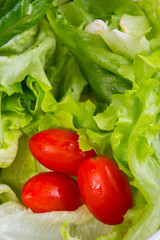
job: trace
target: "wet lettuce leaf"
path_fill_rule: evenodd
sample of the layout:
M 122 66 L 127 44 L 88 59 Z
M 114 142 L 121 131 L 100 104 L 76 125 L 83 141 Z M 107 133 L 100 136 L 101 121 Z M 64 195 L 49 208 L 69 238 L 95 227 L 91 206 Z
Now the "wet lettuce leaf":
M 46 12 L 53 0 L 35 0 L 33 1 L 29 0 L 25 1 L 21 0 L 16 1 L 14 0 L 6 0 L 3 6 L 0 10 L 0 46 L 4 45 L 5 44 L 13 37 L 17 34 L 22 32 L 25 30 L 30 28 L 38 23 L 40 19 L 44 16 Z
M 78 63 L 74 56 L 69 51 L 66 47 L 60 44 L 59 45 L 57 44 L 53 65 L 50 66 L 46 71 L 47 75 L 52 86 L 51 92 L 56 99 L 57 101 L 61 101 L 67 97 L 68 95 L 72 97 L 75 101 L 79 101 L 79 100 L 84 89 L 88 84 L 88 83 L 85 77 L 82 72 Z
M 55 50 L 55 41 L 53 32 L 46 20 L 43 19 L 39 25 L 22 33 L 16 36 L 4 46 L 0 48 L 0 87 L 1 94 L 0 95 L 1 99 L 0 104 L 0 127 L 1 131 L 0 138 L 0 152 L 1 156 L 0 167 L 4 168 L 9 166 L 14 161 L 18 148 L 18 140 L 22 133 L 22 128 L 30 124 L 33 119 L 33 115 L 49 111 L 52 108 L 56 101 L 49 91 L 51 89 L 51 85 L 45 73 L 45 67 L 49 59 L 53 54 Z M 18 41 L 20 45 L 16 45 Z
M 107 108 L 105 112 L 98 114 L 95 118 L 97 123 L 100 128 L 108 130 L 114 129 L 111 138 L 111 142 L 114 158 L 117 162 L 122 170 L 129 176 L 133 184 L 143 196 L 146 202 L 143 207 L 143 211 L 138 213 L 138 217 L 134 213 L 134 207 L 130 212 L 131 214 L 129 218 L 126 214 L 126 220 L 131 223 L 129 224 L 129 228 L 125 228 L 126 221 L 121 225 L 119 227 L 121 234 L 121 239 L 145 239 L 155 232 L 160 227 L 159 214 L 159 189 L 160 167 L 157 149 L 157 144 L 159 144 L 160 125 L 159 124 L 160 103 L 159 94 L 159 80 L 155 79 L 149 79 L 140 87 L 131 91 L 127 91 L 124 95 L 114 96 L 112 104 Z M 98 239 L 118 239 L 117 235 L 117 231 L 115 228 L 115 233 L 112 233 L 111 236 L 101 237 Z
M 143 14 L 143 13 L 139 7 L 136 4 L 129 0 L 123 0 L 121 1 L 115 0 L 111 2 L 110 0 L 103 0 L 99 1 L 99 3 L 97 6 L 97 1 L 95 0 L 94 1 L 88 0 L 87 1 L 83 0 L 75 0 L 74 2 L 80 7 L 86 11 L 94 15 L 95 17 L 96 18 L 105 19 L 109 18 L 112 14 L 116 14 L 120 15 L 124 13 L 125 12 L 126 14 L 139 15 Z
M 121 77 L 117 69 L 122 65 L 130 65 L 131 61 L 127 58 L 111 52 L 103 40 L 99 36 L 85 32 L 84 27 L 88 23 L 88 19 L 84 18 L 78 26 L 74 26 L 71 22 L 68 21 L 64 11 L 65 3 L 62 10 L 58 5 L 54 5 L 47 11 L 47 16 L 52 27 L 59 41 L 68 47 L 68 48 L 76 57 L 84 74 L 95 94 L 98 100 L 102 102 L 111 102 L 111 95 L 116 92 L 123 93 L 127 89 L 131 88 L 131 83 L 125 79 Z M 74 11 L 69 12 L 73 15 Z M 103 84 L 101 84 L 101 79 L 103 80 Z M 71 3 L 69 1 L 66 5 Z M 63 36 L 65 33 L 65 39 Z

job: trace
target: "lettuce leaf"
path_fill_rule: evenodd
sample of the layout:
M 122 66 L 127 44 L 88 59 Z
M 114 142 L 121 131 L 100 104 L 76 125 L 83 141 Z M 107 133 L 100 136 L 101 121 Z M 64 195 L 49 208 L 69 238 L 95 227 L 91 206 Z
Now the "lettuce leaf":
M 74 238 L 70 237 L 68 228 L 66 231 L 65 227 L 69 224 L 67 222 L 64 224 L 63 225 L 61 229 L 61 234 L 63 238 L 63 239 L 70 240 L 81 240 L 77 237 L 74 237 L 76 238 L 72 237 Z
M 134 63 L 130 66 L 122 66 L 119 68 L 119 72 L 125 77 L 126 77 L 135 83 L 135 85 L 142 86 L 144 81 L 148 80 L 148 79 L 156 76 L 157 79 L 159 74 L 160 68 L 160 64 L 159 60 L 160 52 L 160 48 L 158 47 L 157 49 L 146 56 L 141 54 L 137 55 L 135 58 Z
M 37 24 L 40 19 L 44 16 L 48 8 L 53 1 L 54 0 L 44 0 L 38 1 L 40 0 L 29 1 L 31 0 L 24 1 L 20 0 L 16 1 L 12 0 L 7 0 L 3 6 L 0 10 L 0 46 L 4 45 L 6 43 L 13 37 L 18 33 L 20 33 L 25 30 Z
M 142 52 L 147 54 L 150 50 L 150 43 L 145 36 L 151 29 L 150 25 L 145 15 L 143 14 L 135 16 L 124 13 L 119 19 L 115 25 L 114 21 L 115 23 L 115 16 L 114 18 L 112 17 L 110 22 L 106 22 L 106 23 L 101 20 L 94 20 L 93 22 L 86 26 L 85 30 L 93 34 L 97 34 L 102 37 L 102 38 L 113 52 L 126 57 L 132 60 L 134 60 L 135 56 L 140 53 Z
M 70 233 L 72 236 L 77 234 L 81 236 L 81 240 L 87 239 L 92 240 L 96 238 L 100 233 L 106 234 L 106 233 L 111 231 L 110 227 L 107 226 L 101 223 L 97 220 L 93 218 L 87 209 L 85 205 L 81 206 L 81 207 L 74 211 L 56 211 L 40 214 L 33 213 L 30 209 L 26 209 L 22 204 L 12 201 L 10 201 L 0 205 L 0 220 L 1 224 L 0 227 L 0 231 L 1 235 L 9 236 L 14 237 L 17 239 L 41 239 L 48 240 L 56 238 L 57 240 L 61 240 L 62 238 L 60 231 L 62 224 L 69 220 L 69 225 L 68 225 Z
M 88 19 L 84 19 L 79 26 L 75 26 L 70 22 L 68 21 L 66 16 L 64 12 L 65 3 L 62 10 L 59 6 L 53 6 L 48 10 L 47 15 L 49 21 L 59 41 L 68 47 L 71 52 L 75 55 L 85 76 L 94 92 L 98 100 L 104 102 L 111 102 L 111 95 L 114 93 L 123 93 L 127 89 L 131 88 L 131 84 L 123 78 L 121 78 L 119 72 L 116 70 L 122 65 L 130 65 L 131 61 L 127 58 L 114 53 L 109 50 L 104 42 L 99 36 L 87 33 L 84 31 L 83 26 L 88 23 Z M 73 16 L 74 11 L 70 12 Z M 63 36 L 65 33 L 65 39 Z M 103 81 L 103 83 L 100 82 Z
M 5 144 L 6 144 L 5 148 L 0 148 L 0 166 L 1 168 L 5 168 L 9 166 L 14 160 L 16 156 L 18 149 L 18 142 L 19 138 L 21 135 L 21 131 L 12 130 L 9 131 L 5 130 L 7 131 L 3 131 L 3 135 L 5 139 Z
M 84 89 L 87 85 L 87 81 L 82 73 L 78 63 L 75 58 L 69 51 L 65 46 L 58 44 L 56 50 L 53 65 L 52 65 L 46 70 L 47 74 L 47 75 L 52 86 L 51 94 L 52 93 L 53 94 L 57 101 L 62 101 L 65 97 L 69 95 L 70 96 L 76 101 L 78 101 Z
M 0 47 L 0 55 L 4 56 L 20 54 L 21 53 L 28 49 L 28 48 L 32 46 L 36 39 L 38 32 L 38 25 L 35 26 L 26 30 L 21 33 L 17 34 L 7 42 L 7 43 Z
M 115 29 L 111 31 L 106 31 L 106 30 L 101 32 L 100 35 L 108 45 L 111 49 L 114 52 L 123 56 L 125 56 L 133 60 L 138 53 L 144 52 L 148 53 L 150 49 L 150 45 L 148 40 L 147 40 L 145 36 L 140 37 L 136 36 L 133 36 L 127 33 L 124 33 L 116 29 Z M 119 43 L 117 47 L 117 42 Z
M 113 129 L 111 140 L 114 158 L 125 173 L 128 174 L 135 188 L 141 193 L 145 200 L 145 203 L 141 211 L 139 212 L 137 217 L 135 219 L 134 208 L 130 210 L 131 214 L 130 217 L 126 215 L 126 221 L 120 226 L 118 231 L 115 228 L 115 232 L 108 236 L 99 238 L 100 239 L 118 239 L 117 235 L 119 231 L 121 239 L 129 240 L 134 239 L 145 239 L 155 232 L 160 227 L 159 214 L 160 210 L 158 202 L 159 202 L 159 194 L 160 168 L 159 159 L 157 149 L 157 143 L 159 146 L 159 136 L 160 132 L 159 117 L 160 108 L 159 89 L 160 82 L 156 79 L 150 79 L 144 82 L 142 87 L 127 92 L 122 96 L 114 96 L 113 103 L 107 108 L 105 112 L 97 115 L 95 119 L 99 127 L 107 130 L 109 129 Z M 129 222 L 129 228 L 124 226 Z
M 18 199 L 13 191 L 5 184 L 0 184 L 0 204 L 7 203 L 5 202 L 13 201 L 18 202 Z
M 49 111 L 55 103 L 54 97 L 48 92 L 51 86 L 45 74 L 44 69 L 49 57 L 52 56 L 55 49 L 55 42 L 52 30 L 50 28 L 49 24 L 44 20 L 42 20 L 41 25 L 31 29 L 16 36 L 6 45 L 0 48 L 1 53 L 0 60 L 1 71 L 0 82 L 1 95 L 0 124 L 1 133 L 0 136 L 0 167 L 5 168 L 11 165 L 17 155 L 18 147 L 18 141 L 22 133 L 22 129 L 31 123 L 33 119 L 33 115 Z M 20 45 L 16 45 L 18 41 Z M 32 57 L 32 63 L 30 60 Z
M 94 15 L 96 17 L 94 18 L 99 18 L 104 19 L 109 18 L 110 15 L 115 14 L 121 15 L 124 12 L 126 12 L 126 14 L 139 15 L 143 14 L 142 13 L 141 9 L 134 3 L 132 1 L 128 0 L 121 0 L 121 2 L 117 0 L 112 1 L 112 2 L 109 0 L 101 0 L 97 6 L 97 0 L 92 1 L 90 0 L 84 1 L 86 0 L 75 0 L 76 4 L 85 10 L 86 11 Z
M 43 66 L 44 66 L 46 62 L 50 55 L 52 55 L 55 49 L 55 42 L 54 37 L 49 25 L 48 24 L 44 19 L 40 26 L 41 28 L 39 34 L 39 35 L 33 45 L 28 49 L 20 54 L 16 55 L 6 56 L 0 56 L 0 85 L 2 85 L 7 92 L 8 85 L 9 86 L 15 83 L 23 81 L 26 76 L 30 75 L 38 81 L 41 87 L 45 90 L 49 90 L 51 87 L 49 82 L 44 72 Z M 9 49 L 10 45 L 9 47 L 8 45 L 8 51 Z M 29 60 L 32 59 L 32 62 Z
M 151 38 L 155 37 L 160 34 L 159 33 L 160 28 L 158 22 L 160 19 L 160 15 L 159 0 L 153 0 L 155 1 L 149 0 L 145 0 L 145 3 L 143 0 L 139 0 L 138 3 L 141 8 L 146 15 L 150 22 L 152 26 L 152 28 L 151 32 L 148 37 Z
M 127 33 L 131 35 L 139 36 L 146 35 L 151 29 L 151 27 L 148 20 L 145 15 L 135 16 L 130 15 L 126 14 L 123 14 L 120 20 L 120 25 L 122 32 Z

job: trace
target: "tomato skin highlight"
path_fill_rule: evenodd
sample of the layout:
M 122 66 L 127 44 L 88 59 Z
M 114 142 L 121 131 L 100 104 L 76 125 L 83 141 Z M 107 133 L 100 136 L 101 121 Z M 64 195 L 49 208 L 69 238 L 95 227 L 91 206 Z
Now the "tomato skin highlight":
M 77 176 L 78 169 L 80 165 L 83 160 L 97 155 L 94 150 L 87 151 L 83 152 L 79 147 L 78 140 L 78 134 L 72 131 L 61 129 L 49 129 L 40 132 L 31 137 L 29 141 L 29 147 L 32 154 L 41 164 L 47 168 L 56 172 L 62 173 L 74 176 Z
M 127 212 L 128 209 L 132 208 L 133 204 L 133 196 L 132 192 L 131 187 L 127 178 L 123 172 L 119 169 L 117 164 L 109 158 L 100 156 L 88 159 L 83 161 L 79 168 L 78 173 L 78 183 L 80 191 L 82 197 L 84 202 L 88 208 L 91 213 L 100 221 L 106 224 L 110 225 L 114 225 L 122 223 L 124 219 L 123 215 Z
M 46 173 L 41 173 L 37 175 L 36 175 L 28 180 L 23 187 L 21 194 L 21 198 L 25 206 L 29 207 L 32 211 L 36 213 L 40 213 L 54 211 L 73 211 L 75 210 L 83 204 L 83 200 L 82 199 L 79 191 L 78 184 L 74 179 L 69 176 L 57 173 L 51 172 L 44 172 Z

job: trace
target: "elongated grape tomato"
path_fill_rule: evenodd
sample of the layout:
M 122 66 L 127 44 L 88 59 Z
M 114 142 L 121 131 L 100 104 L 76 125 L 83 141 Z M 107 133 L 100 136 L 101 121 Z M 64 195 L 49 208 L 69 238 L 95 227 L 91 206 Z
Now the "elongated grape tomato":
M 36 175 L 27 181 L 23 187 L 21 194 L 21 196 L 23 203 L 33 211 L 33 212 L 38 213 L 54 211 L 64 211 L 62 210 L 72 211 L 76 209 L 82 205 L 83 203 L 81 196 L 79 191 L 78 184 L 72 177 L 65 175 L 57 173 L 51 172 L 44 172 L 46 173 L 41 173 L 37 175 Z
M 33 155 L 41 164 L 47 168 L 56 172 L 58 172 L 70 175 L 77 176 L 78 169 L 82 161 L 85 159 L 96 156 L 96 154 L 94 150 L 87 151 L 83 152 L 79 147 L 78 140 L 78 134 L 72 131 L 61 129 L 50 129 L 39 132 L 32 137 L 30 138 L 29 143 L 30 150 Z
M 133 203 L 133 197 L 131 187 L 127 178 L 123 172 L 119 169 L 117 164 L 112 160 L 105 157 L 99 156 L 97 157 L 88 159 L 83 161 L 79 168 L 78 173 L 78 181 L 80 192 L 84 201 L 84 202 L 90 211 L 97 219 L 106 224 L 113 225 L 119 224 L 123 222 L 124 218 L 124 214 L 132 207 Z

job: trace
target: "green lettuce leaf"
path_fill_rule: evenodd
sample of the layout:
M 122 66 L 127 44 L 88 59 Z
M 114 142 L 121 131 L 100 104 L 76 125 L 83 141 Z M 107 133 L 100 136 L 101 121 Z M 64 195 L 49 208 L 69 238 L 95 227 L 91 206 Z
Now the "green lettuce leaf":
M 14 37 L 5 45 L 0 48 L 1 53 L 0 60 L 0 74 L 1 72 L 0 81 L 1 100 L 0 127 L 1 131 L 0 138 L 1 163 L 0 167 L 7 167 L 12 163 L 16 155 L 18 144 L 18 139 L 21 134 L 23 128 L 30 124 L 33 119 L 33 115 L 43 114 L 43 112 L 47 112 L 51 110 L 56 102 L 49 90 L 51 87 L 50 83 L 45 73 L 45 67 L 48 63 L 50 57 L 52 57 L 55 50 L 55 41 L 53 32 L 46 20 L 43 19 L 39 25 Z
M 80 8 L 74 3 L 77 1 L 67 1 L 62 4 L 60 1 L 58 1 L 60 5 L 60 9 L 64 12 L 65 15 L 67 20 L 73 24 L 73 25 L 78 27 L 79 26 L 80 26 L 82 22 L 84 22 L 88 23 L 93 20 L 93 19 L 92 15 L 91 15 L 86 12 L 81 8 Z
M 139 15 L 135 16 L 124 13 L 119 19 L 115 25 L 114 21 L 115 23 L 115 17 L 113 18 L 112 16 L 110 24 L 109 22 L 106 23 L 101 20 L 95 20 L 88 25 L 85 29 L 86 31 L 91 33 L 93 34 L 97 34 L 102 37 L 109 47 L 113 52 L 126 57 L 132 60 L 134 60 L 135 56 L 141 52 L 145 53 L 149 53 L 150 49 L 150 43 L 145 36 L 151 29 L 151 28 L 147 19 L 145 15 Z
M 26 84 L 28 88 L 26 91 L 24 89 L 24 93 L 21 97 L 22 100 L 24 95 L 24 101 L 25 101 L 29 111 L 34 115 L 43 114 L 43 112 L 47 112 L 52 111 L 53 108 L 56 103 L 56 101 L 50 91 L 44 91 L 39 84 L 36 79 L 30 76 L 29 75 L 26 81 Z M 28 89 L 31 90 L 32 95 L 30 96 L 32 97 L 28 98 Z
M 65 97 L 69 95 L 70 96 L 76 101 L 78 101 L 79 100 L 82 93 L 87 84 L 88 84 L 75 58 L 69 51 L 67 48 L 61 45 L 58 45 L 55 53 L 53 65 L 47 69 L 47 75 L 52 86 L 52 88 L 51 92 L 57 100 L 58 101 L 62 101 Z
M 152 52 L 148 55 L 147 56 L 140 54 L 135 57 L 134 63 L 130 66 L 122 66 L 119 68 L 119 72 L 125 77 L 136 83 L 136 85 L 141 86 L 143 85 L 144 81 L 148 80 L 150 78 L 154 77 L 154 76 L 159 74 L 160 68 L 160 63 L 159 59 L 160 53 L 160 48 L 157 48 L 156 50 Z
M 10 131 L 5 130 L 4 132 L 3 130 L 3 136 L 5 139 L 5 148 L 3 145 L 3 148 L 0 148 L 0 166 L 1 168 L 5 168 L 9 166 L 14 160 L 16 156 L 18 149 L 18 140 L 21 135 L 21 132 L 19 131 L 14 130 Z
M 68 222 L 67 222 L 64 224 L 63 225 L 60 232 L 61 232 L 61 234 L 63 238 L 63 239 L 70 240 L 81 240 L 77 237 L 73 238 L 75 237 L 72 238 L 69 233 L 69 232 L 68 228 L 67 231 L 65 228 L 68 224 Z
M 131 84 L 123 78 L 121 78 L 119 72 L 116 70 L 122 65 L 130 65 L 131 61 L 127 58 L 111 52 L 105 43 L 98 35 L 90 34 L 84 31 L 83 27 L 88 22 L 84 19 L 78 27 L 73 25 L 71 21 L 70 23 L 64 13 L 65 3 L 62 10 L 59 6 L 53 6 L 47 11 L 47 16 L 52 27 L 56 35 L 58 40 L 66 46 L 76 57 L 85 76 L 96 95 L 97 99 L 103 102 L 111 102 L 111 95 L 114 93 L 123 93 L 127 89 L 131 88 Z M 101 85 L 101 78 L 103 82 Z M 63 36 L 65 33 L 65 39 Z M 72 10 L 72 15 L 74 12 Z
M 45 14 L 50 5 L 53 1 L 54 0 L 44 0 L 38 1 L 40 0 L 29 1 L 31 0 L 24 1 L 20 0 L 16 1 L 12 0 L 7 0 L 9 1 L 6 1 L 3 7 L 0 11 L 0 46 L 4 45 L 6 43 L 13 37 L 18 33 L 20 33 L 25 30 L 32 27 L 33 26 L 38 23 L 38 22 Z
M 0 184 L 0 204 L 7 203 L 5 202 L 13 201 L 18 202 L 18 199 L 15 194 L 8 186 L 4 184 Z
M 23 32 L 18 34 L 12 38 L 4 45 L 0 47 L 0 55 L 3 56 L 7 56 L 19 54 L 23 52 L 33 45 L 36 40 L 36 39 L 38 32 L 38 25 L 37 25 L 33 27 L 24 31 Z
M 20 54 L 16 55 L 6 56 L 0 56 L 0 85 L 1 85 L 6 88 L 6 92 L 8 87 L 9 86 L 15 83 L 23 81 L 26 76 L 30 75 L 38 81 L 41 87 L 45 90 L 49 90 L 51 87 L 49 82 L 46 76 L 43 68 L 46 64 L 47 58 L 52 55 L 55 49 L 55 42 L 53 34 L 51 29 L 47 22 L 44 19 L 40 26 L 41 28 L 39 34 L 39 35 L 33 45 L 28 49 Z M 32 58 L 32 62 L 30 61 Z
M 149 22 L 145 15 L 135 16 L 130 15 L 126 14 L 123 14 L 120 20 L 120 26 L 122 31 L 131 35 L 142 36 L 142 35 L 146 35 L 151 29 Z
M 54 111 L 55 113 L 62 112 L 67 112 L 71 114 L 72 114 L 73 118 L 74 124 L 76 127 L 77 128 L 88 128 L 95 131 L 98 130 L 97 124 L 93 118 L 94 114 L 96 110 L 96 105 L 89 100 L 88 100 L 85 102 L 76 102 L 69 96 L 67 96 L 65 100 L 55 105 L 55 109 Z
M 81 128 L 83 129 L 78 129 L 79 139 L 79 144 L 80 148 L 84 151 L 87 151 L 93 148 L 94 148 L 98 155 L 105 156 L 109 157 L 109 158 L 113 159 L 113 153 L 111 145 L 111 133 L 109 132 L 96 132 L 92 130 L 88 129 L 85 129 Z
M 137 15 L 141 15 L 142 13 L 141 9 L 133 2 L 129 0 L 123 0 L 119 1 L 117 0 L 113 0 L 112 2 L 109 0 L 100 0 L 98 5 L 96 0 L 92 1 L 90 0 L 74 0 L 77 4 L 79 6 L 86 11 L 94 15 L 96 19 L 97 18 L 104 19 L 109 18 L 110 15 L 115 14 L 121 15 L 122 14 L 125 12 L 127 14 Z
M 160 191 L 158 182 L 160 181 L 160 167 L 157 149 L 157 144 L 159 144 L 160 125 L 159 124 L 160 103 L 159 88 L 160 82 L 156 79 L 151 79 L 143 83 L 143 87 L 130 91 L 126 92 L 124 96 L 115 96 L 112 103 L 105 112 L 97 115 L 95 119 L 99 127 L 108 130 L 113 130 L 111 138 L 111 142 L 114 158 L 125 173 L 128 174 L 134 186 L 142 195 L 145 200 L 143 206 L 136 216 L 134 212 L 137 208 L 135 203 L 135 207 L 131 211 L 131 215 L 126 215 L 124 224 L 120 225 L 118 231 L 115 227 L 115 232 L 108 236 L 99 238 L 100 239 L 118 239 L 118 235 L 122 239 L 128 240 L 135 239 L 145 239 L 154 233 L 159 228 L 160 224 L 159 217 L 160 209 L 159 205 Z M 130 227 L 125 227 L 128 221 Z
M 149 0 L 144 0 L 146 1 L 140 0 L 138 2 L 138 3 L 141 8 L 146 15 L 150 22 L 152 26 L 152 28 L 151 32 L 148 37 L 151 38 L 155 37 L 160 34 L 159 33 L 160 27 L 158 23 L 160 19 L 160 15 L 159 0 L 153 0 L 155 1 Z

